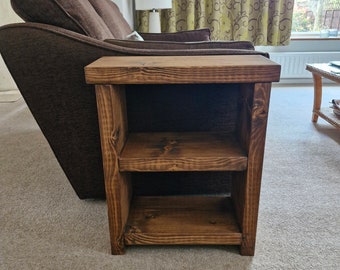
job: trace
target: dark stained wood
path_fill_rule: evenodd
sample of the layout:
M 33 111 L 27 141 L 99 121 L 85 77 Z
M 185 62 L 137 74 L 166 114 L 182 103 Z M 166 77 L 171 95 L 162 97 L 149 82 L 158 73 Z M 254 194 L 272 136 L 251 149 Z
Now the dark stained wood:
M 235 134 L 236 126 L 239 121 L 240 87 L 244 84 L 194 84 L 189 86 L 184 84 L 170 85 L 149 85 L 126 85 L 126 91 L 127 113 L 130 133 L 151 132 L 218 132 Z M 184 172 L 169 176 L 173 173 L 148 173 L 143 175 L 134 173 L 130 175 L 134 185 L 134 191 L 141 195 L 173 195 L 196 194 L 230 194 L 231 178 L 225 173 L 216 172 L 208 171 L 210 172 L 192 173 Z M 158 185 L 160 180 L 163 185 Z
M 86 79 L 87 83 L 94 84 L 180 84 L 207 83 L 235 83 L 268 82 L 279 81 L 280 66 L 271 61 L 263 56 L 257 55 L 212 55 L 208 56 L 181 56 L 181 61 L 177 61 L 178 57 L 170 56 L 129 56 L 131 57 L 121 56 L 104 57 L 85 67 Z
M 247 166 L 247 157 L 245 152 L 239 146 L 237 140 L 228 134 L 221 133 L 203 132 L 171 133 L 130 133 L 124 149 L 119 159 L 119 163 L 120 171 L 139 172 L 180 171 L 236 171 L 245 170 Z
M 265 143 L 267 122 L 271 87 L 271 83 L 255 83 L 254 88 L 253 103 L 251 113 L 251 117 L 248 156 L 248 167 L 243 179 L 240 184 L 244 186 L 242 192 L 244 192 L 242 205 L 243 205 L 241 229 L 243 234 L 242 242 L 240 252 L 241 254 L 250 256 L 254 255 L 255 249 L 256 234 L 259 203 L 262 173 L 264 151 Z
M 254 84 L 242 84 L 240 89 L 241 95 L 241 103 L 237 129 L 237 135 L 243 148 L 246 149 L 247 154 L 249 154 L 250 141 L 251 137 L 252 122 L 252 118 L 254 98 Z M 247 171 L 242 172 L 236 172 L 233 174 L 231 188 L 232 186 L 231 195 L 236 216 L 239 224 L 243 225 L 244 223 L 245 199 L 247 195 L 246 190 Z
M 112 254 L 123 254 L 125 245 L 168 244 L 223 244 L 240 245 L 240 254 L 245 255 L 254 255 L 265 140 L 271 86 L 271 82 L 279 80 L 280 66 L 262 56 L 246 56 L 164 57 L 124 57 L 104 58 L 85 68 L 87 82 L 96 84 L 97 101 L 100 124 L 107 199 L 112 250 Z M 126 108 L 125 89 L 117 84 L 141 84 L 146 87 L 141 91 L 148 91 L 149 84 L 164 84 L 209 83 L 206 92 L 217 83 L 223 84 L 222 96 L 214 100 L 233 98 L 231 103 L 237 102 L 237 106 L 220 106 L 225 103 L 216 103 L 218 108 L 215 112 L 212 106 L 197 106 L 195 101 L 188 106 L 190 115 L 200 114 L 192 126 L 184 110 L 172 120 L 166 113 L 161 113 L 164 103 L 159 104 L 148 113 L 143 113 L 143 107 L 147 110 L 155 105 L 155 101 L 167 100 L 166 90 L 160 89 L 158 99 L 153 99 L 157 89 L 146 97 L 141 106 L 135 112 Z M 224 196 L 161 196 L 146 197 L 137 195 L 131 204 L 132 189 L 128 175 L 143 176 L 135 179 L 142 182 L 137 185 L 135 180 L 133 188 L 141 188 L 150 174 L 155 174 L 152 184 L 162 186 L 164 183 L 161 178 L 169 178 L 170 172 L 175 176 L 179 174 L 194 182 L 197 175 L 209 178 L 213 176 L 232 180 L 232 191 L 230 200 Z M 175 110 L 185 91 L 177 91 L 173 88 L 169 105 Z M 138 88 L 128 93 L 131 99 L 127 103 L 137 106 L 145 94 L 137 95 Z M 204 89 L 198 86 L 198 96 L 204 101 Z M 128 119 L 131 115 L 132 128 L 128 129 L 127 125 Z M 206 124 L 213 120 L 215 113 L 217 121 L 211 126 Z M 203 114 L 207 109 L 211 115 L 205 119 Z M 191 98 L 186 97 L 182 106 Z M 155 113 L 159 114 L 159 119 L 153 117 Z M 185 177 L 186 173 L 192 173 L 191 177 Z M 190 91 L 190 96 L 195 97 L 195 93 Z M 229 83 L 239 83 L 238 87 Z M 154 120 L 158 124 L 153 128 Z M 218 90 L 211 95 L 218 95 Z M 143 123 L 140 127 L 139 120 Z M 136 101 L 132 97 L 138 97 Z M 186 131 L 186 125 L 190 126 Z
M 137 197 L 132 204 L 131 212 L 127 224 L 125 236 L 126 245 L 178 244 L 241 244 L 241 234 L 235 218 L 228 198 L 224 197 L 200 197 L 196 196 L 192 197 L 188 196 L 180 197 L 174 196 L 166 197 Z
M 113 254 L 124 254 L 124 240 L 123 235 L 128 215 L 131 196 L 131 184 L 128 175 L 119 172 L 118 163 L 118 157 L 125 143 L 127 134 L 127 124 L 125 102 L 125 92 L 123 86 L 100 85 L 96 85 L 96 97 L 97 101 L 101 140 L 104 174 L 105 179 L 106 199 L 107 203 L 110 229 L 111 247 Z
M 237 122 L 238 124 L 236 128 L 237 138 L 239 138 L 240 143 L 243 148 L 248 152 L 250 140 L 250 136 L 252 111 L 254 95 L 254 84 L 241 84 L 240 89 L 241 94 L 240 99 L 240 111 L 239 113 Z

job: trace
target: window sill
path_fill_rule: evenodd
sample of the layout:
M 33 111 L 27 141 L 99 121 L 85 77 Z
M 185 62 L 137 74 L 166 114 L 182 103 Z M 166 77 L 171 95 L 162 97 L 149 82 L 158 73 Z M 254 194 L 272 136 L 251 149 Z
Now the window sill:
M 291 40 L 327 40 L 325 41 L 334 40 L 340 40 L 340 39 L 339 35 L 338 37 L 333 37 L 323 38 L 315 36 L 293 36 L 292 35 Z
M 320 33 L 318 32 L 293 32 L 291 36 L 291 40 L 329 40 L 340 40 L 340 36 L 339 35 L 337 36 L 324 37 L 320 37 Z

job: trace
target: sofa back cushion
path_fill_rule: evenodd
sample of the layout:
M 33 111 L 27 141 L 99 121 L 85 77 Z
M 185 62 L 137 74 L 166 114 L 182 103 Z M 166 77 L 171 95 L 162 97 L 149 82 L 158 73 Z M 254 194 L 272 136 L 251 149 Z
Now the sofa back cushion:
M 127 38 L 125 37 L 133 31 L 123 16 L 118 7 L 112 0 L 89 0 L 89 1 L 92 5 L 98 14 L 103 20 L 114 36 L 115 38 L 122 39 Z
M 117 38 L 122 39 L 132 31 L 130 27 L 120 12 L 118 7 L 110 0 L 24 0 L 11 0 L 12 7 L 17 14 L 27 22 L 33 22 L 49 24 L 77 32 L 101 40 L 109 38 Z

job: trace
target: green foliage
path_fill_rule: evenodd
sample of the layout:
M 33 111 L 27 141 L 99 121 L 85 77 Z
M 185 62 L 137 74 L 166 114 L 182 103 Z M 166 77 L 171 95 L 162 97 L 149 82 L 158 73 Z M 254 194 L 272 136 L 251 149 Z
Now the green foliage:
M 329 10 L 333 10 L 340 9 L 340 0 L 295 0 L 293 16 L 292 31 L 295 32 L 307 32 L 318 31 L 323 28 L 322 22 L 323 22 L 324 11 Z
M 324 0 L 324 8 L 325 10 L 340 9 L 340 0 Z
M 293 15 L 292 30 L 292 32 L 309 32 L 313 30 L 314 20 L 315 20 L 311 13 L 308 12 L 307 8 L 301 7 L 296 7 L 296 8 Z

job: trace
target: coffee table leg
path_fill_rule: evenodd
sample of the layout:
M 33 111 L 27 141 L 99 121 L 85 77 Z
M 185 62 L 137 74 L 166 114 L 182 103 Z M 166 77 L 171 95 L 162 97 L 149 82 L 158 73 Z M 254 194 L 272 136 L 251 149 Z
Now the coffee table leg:
M 314 100 L 312 118 L 312 122 L 317 122 L 318 118 L 318 114 L 315 112 L 318 112 L 320 109 L 322 98 L 322 77 L 319 75 L 315 73 L 313 73 L 314 89 Z

